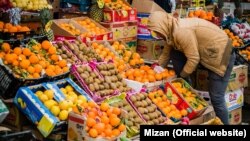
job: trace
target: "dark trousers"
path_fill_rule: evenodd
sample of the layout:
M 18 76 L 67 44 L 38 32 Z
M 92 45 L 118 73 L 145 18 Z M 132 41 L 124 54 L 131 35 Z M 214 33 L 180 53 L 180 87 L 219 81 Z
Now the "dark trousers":
M 213 106 L 216 114 L 222 121 L 225 125 L 229 124 L 228 113 L 228 111 L 225 100 L 225 92 L 227 87 L 231 72 L 233 68 L 236 56 L 235 55 L 233 52 L 230 58 L 230 62 L 227 67 L 227 69 L 224 76 L 222 77 L 212 71 L 208 70 L 209 72 L 209 93 L 211 100 Z M 174 69 L 178 77 L 179 77 L 182 70 L 187 60 L 187 59 L 183 53 L 179 51 L 173 49 L 171 52 L 171 57 L 170 57 L 172 61 Z M 190 82 L 189 80 L 191 79 L 188 79 L 189 83 Z

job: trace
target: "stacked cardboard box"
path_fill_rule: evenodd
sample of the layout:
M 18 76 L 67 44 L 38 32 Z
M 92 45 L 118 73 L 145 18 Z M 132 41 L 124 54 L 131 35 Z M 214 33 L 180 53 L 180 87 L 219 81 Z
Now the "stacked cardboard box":
M 241 123 L 242 113 L 242 108 L 244 101 L 244 99 L 250 99 L 245 95 L 250 95 L 248 90 L 248 94 L 245 93 L 247 92 L 244 92 L 244 88 L 248 86 L 248 66 L 244 65 L 240 65 L 234 67 L 230 77 L 229 82 L 225 96 L 226 103 L 229 111 L 230 111 L 229 114 L 230 124 L 239 124 Z M 208 91 L 208 80 L 209 82 L 208 75 L 208 71 L 206 70 L 199 69 L 197 70 L 196 81 L 196 89 L 199 89 L 198 93 L 211 104 L 211 103 Z
M 160 55 L 165 44 L 164 40 L 158 40 L 154 39 L 150 31 L 147 26 L 148 24 L 150 13 L 154 12 L 155 11 L 164 11 L 161 7 L 152 1 L 148 0 L 134 0 L 132 6 L 137 9 L 138 15 L 137 13 L 138 21 L 138 36 L 137 34 L 138 40 L 137 51 L 142 57 L 146 61 L 150 62 L 154 62 L 154 60 L 157 60 Z

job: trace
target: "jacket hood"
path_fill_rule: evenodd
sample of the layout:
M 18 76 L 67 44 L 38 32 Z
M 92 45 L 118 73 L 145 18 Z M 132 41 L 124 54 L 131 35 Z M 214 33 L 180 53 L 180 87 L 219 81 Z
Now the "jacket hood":
M 178 25 L 178 20 L 171 15 L 165 12 L 159 11 L 157 11 L 150 14 L 149 19 L 148 28 L 153 31 L 157 32 L 161 34 L 165 37 L 167 41 L 173 41 L 173 37 L 172 34 L 174 30 Z

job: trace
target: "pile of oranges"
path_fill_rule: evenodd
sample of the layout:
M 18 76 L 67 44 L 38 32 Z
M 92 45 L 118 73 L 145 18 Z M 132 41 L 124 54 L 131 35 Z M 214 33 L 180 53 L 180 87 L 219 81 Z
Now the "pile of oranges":
M 90 101 L 90 102 L 82 104 L 81 107 L 83 109 L 84 113 L 86 116 L 86 126 L 85 130 L 88 134 L 89 136 L 93 138 L 102 137 L 110 139 L 117 137 L 124 131 L 126 130 L 126 126 L 122 123 L 122 113 L 121 109 L 120 109 L 116 107 L 110 107 L 107 103 L 103 103 L 99 106 L 93 102 Z M 73 108 L 73 112 L 75 112 L 79 114 L 81 114 L 81 113 L 76 106 L 74 107 Z
M 133 80 L 144 83 L 149 82 L 154 82 L 159 81 L 165 79 L 166 79 L 175 75 L 175 72 L 173 70 L 169 70 L 165 69 L 163 72 L 159 73 L 158 73 L 151 68 L 151 67 L 145 65 L 143 66 L 142 66 L 138 69 L 129 69 L 125 72 L 121 73 L 121 75 L 125 78 L 130 79 L 128 80 Z
M 87 29 L 88 32 L 82 33 L 82 37 L 91 37 L 95 35 L 101 35 L 106 33 L 105 29 L 100 27 L 97 25 L 92 21 L 88 18 L 84 19 L 86 20 L 77 20 L 77 23 L 84 27 L 86 29 Z
M 0 22 L 0 31 L 5 32 L 13 33 L 18 32 L 27 32 L 31 30 L 26 26 L 16 25 L 14 25 L 10 23 L 5 23 L 1 21 Z
M 233 42 L 232 43 L 233 47 L 237 47 L 235 48 L 243 46 L 244 44 L 242 40 L 242 39 L 239 38 L 239 36 L 236 36 L 228 29 L 223 30 L 225 31 L 225 32 L 228 36 Z
M 77 36 L 81 34 L 81 31 L 78 29 L 72 24 L 64 23 L 62 23 L 58 25 L 60 26 L 60 27 L 70 33 L 75 36 Z
M 165 93 L 161 90 L 155 90 L 157 91 L 153 91 L 148 94 L 148 96 L 157 106 L 168 118 L 174 118 L 178 120 L 185 116 L 187 116 L 188 113 L 187 110 L 183 109 L 182 110 L 178 110 L 175 105 L 173 105 L 167 97 Z
M 212 19 L 214 16 L 215 15 L 211 12 L 207 12 L 203 10 L 199 9 L 200 10 L 190 11 L 188 14 L 188 16 L 189 18 L 196 17 L 210 21 L 212 21 Z
M 28 48 L 16 47 L 13 49 L 11 49 L 11 45 L 8 43 L 3 43 L 1 46 L 0 58 L 3 60 L 4 64 L 9 66 L 12 70 L 14 74 L 17 78 L 27 78 L 31 79 L 36 78 L 40 78 L 42 74 L 43 69 L 47 75 L 50 76 L 55 76 L 69 71 L 69 69 L 67 66 L 67 62 L 64 60 L 59 60 L 60 57 L 56 54 L 56 49 L 49 41 L 45 40 L 41 44 L 39 43 L 29 47 Z
M 239 51 L 241 52 L 239 52 L 246 60 L 250 62 L 250 46 L 245 49 Z

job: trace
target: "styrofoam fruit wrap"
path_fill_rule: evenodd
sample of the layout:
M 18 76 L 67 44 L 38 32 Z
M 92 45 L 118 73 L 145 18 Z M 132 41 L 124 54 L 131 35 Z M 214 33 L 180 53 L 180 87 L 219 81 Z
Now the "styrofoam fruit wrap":
M 208 104 L 203 98 L 199 96 L 195 90 L 183 79 L 182 78 L 178 78 L 173 80 L 172 80 L 170 84 L 172 85 L 174 89 L 178 92 L 179 95 L 190 107 L 191 108 L 196 112 L 197 112 L 197 116 L 201 114 L 207 109 L 208 105 Z M 180 84 L 182 86 L 175 86 L 178 85 Z M 175 83 L 177 84 L 173 84 Z M 182 88 L 179 88 L 180 87 Z
M 130 138 L 138 135 L 140 131 L 139 129 L 140 125 L 145 124 L 147 123 L 138 115 L 138 114 L 129 103 L 126 99 L 127 94 L 126 93 L 122 93 L 122 94 L 109 98 L 104 101 L 105 102 L 112 106 L 116 107 L 121 108 L 127 112 L 127 114 L 125 116 L 125 120 L 127 132 L 127 137 Z
M 145 122 L 150 125 L 160 125 L 165 124 L 167 123 L 169 119 L 163 116 L 161 112 L 158 110 L 156 105 L 148 98 L 147 97 L 147 93 L 130 93 L 132 94 L 128 94 L 126 98 L 129 103 L 134 109 L 142 119 L 144 119 Z

